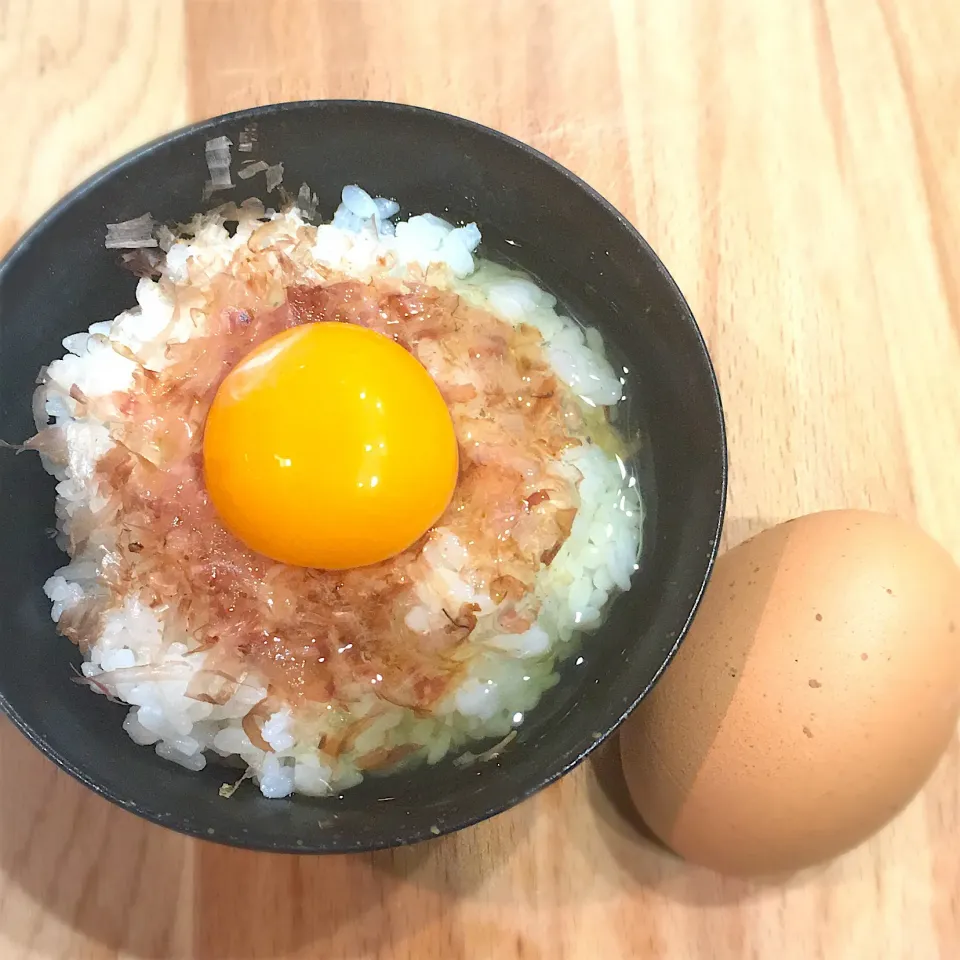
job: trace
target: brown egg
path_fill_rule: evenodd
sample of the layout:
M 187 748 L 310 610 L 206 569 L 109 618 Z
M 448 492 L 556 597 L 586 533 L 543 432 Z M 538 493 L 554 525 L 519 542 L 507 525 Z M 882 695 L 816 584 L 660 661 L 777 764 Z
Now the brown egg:
M 933 770 L 955 730 L 960 704 L 960 571 L 945 550 L 916 527 L 892 517 L 861 511 L 835 511 L 806 516 L 770 529 L 725 554 L 718 561 L 701 608 L 672 665 L 621 730 L 623 768 L 634 802 L 647 825 L 679 855 L 723 872 L 747 875 L 793 870 L 832 857 L 864 840 L 904 807 Z

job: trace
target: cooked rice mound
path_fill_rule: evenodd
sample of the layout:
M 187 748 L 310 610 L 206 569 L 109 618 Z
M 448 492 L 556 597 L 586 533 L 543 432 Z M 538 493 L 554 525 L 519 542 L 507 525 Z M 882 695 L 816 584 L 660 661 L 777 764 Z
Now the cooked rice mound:
M 601 336 L 557 312 L 555 299 L 518 272 L 474 258 L 481 232 L 472 224 L 457 228 L 429 214 L 395 222 L 398 205 L 350 186 L 331 223 L 312 226 L 295 206 L 277 214 L 254 201 L 221 207 L 160 238 L 165 254 L 155 277 L 139 280 L 136 307 L 64 340 L 68 354 L 42 371 L 34 405 L 39 433 L 30 443 L 56 478 L 59 541 L 72 560 L 44 584 L 58 629 L 83 652 L 82 679 L 91 689 L 131 705 L 123 726 L 133 740 L 194 771 L 215 760 L 253 777 L 266 797 L 341 792 L 370 774 L 455 755 L 455 764 L 476 761 L 468 743 L 497 738 L 480 759 L 502 749 L 556 678 L 556 661 L 582 646 L 583 637 L 600 624 L 615 593 L 629 589 L 639 552 L 643 510 L 617 418 L 624 382 L 607 361 Z M 340 572 L 290 567 L 251 552 L 220 525 L 203 485 L 201 445 L 205 415 L 222 378 L 255 344 L 297 323 L 356 322 L 395 338 L 425 365 L 447 402 L 460 446 L 460 475 L 452 503 L 420 542 L 380 565 Z

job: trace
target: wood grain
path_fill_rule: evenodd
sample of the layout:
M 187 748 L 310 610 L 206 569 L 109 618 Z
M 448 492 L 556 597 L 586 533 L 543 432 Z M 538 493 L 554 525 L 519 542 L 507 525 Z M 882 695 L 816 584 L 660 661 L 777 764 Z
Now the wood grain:
M 0 251 L 62 193 L 113 156 L 185 121 L 269 100 L 330 97 L 386 98 L 444 109 L 499 127 L 560 159 L 610 198 L 649 238 L 685 291 L 708 339 L 722 385 L 729 425 L 732 470 L 726 545 L 795 513 L 842 505 L 870 506 L 913 517 L 960 558 L 960 500 L 956 477 L 960 431 L 960 105 L 960 20 L 954 0 L 799 0 L 791 4 L 752 0 L 610 0 L 605 4 L 456 0 L 162 0 L 0 0 L 0 92 L 6 141 L 0 155 Z M 726 879 L 679 862 L 642 836 L 631 816 L 611 749 L 523 806 L 466 832 L 409 850 L 317 860 L 247 854 L 181 838 L 115 810 L 58 772 L 5 723 L 0 726 L 0 957 L 9 958 L 577 958 L 953 958 L 960 953 L 960 751 L 957 741 L 922 795 L 875 840 L 831 865 L 773 886 Z

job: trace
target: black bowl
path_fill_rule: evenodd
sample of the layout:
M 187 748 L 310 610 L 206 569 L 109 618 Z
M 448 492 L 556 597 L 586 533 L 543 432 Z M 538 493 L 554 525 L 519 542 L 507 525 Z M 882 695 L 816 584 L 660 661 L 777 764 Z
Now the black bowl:
M 266 800 L 254 789 L 241 789 L 228 801 L 217 794 L 229 772 L 209 766 L 198 775 L 168 763 L 130 741 L 120 727 L 124 711 L 71 681 L 79 655 L 54 629 L 41 584 L 65 560 L 47 534 L 54 523 L 54 481 L 43 472 L 37 457 L 0 450 L 0 704 L 20 729 L 55 762 L 101 795 L 151 820 L 193 835 L 249 848 L 306 852 L 355 851 L 409 843 L 470 825 L 514 805 L 572 768 L 610 733 L 649 689 L 669 661 L 693 616 L 716 554 L 725 499 L 726 451 L 720 399 L 705 345 L 688 306 L 665 268 L 634 228 L 606 201 L 561 166 L 519 142 L 466 120 L 390 103 L 324 101 L 273 105 L 219 117 L 171 134 L 119 160 L 77 188 L 33 227 L 0 266 L 0 438 L 18 442 L 32 433 L 31 397 L 38 368 L 62 354 L 60 339 L 133 304 L 135 280 L 103 246 L 104 224 L 151 212 L 159 221 L 182 221 L 202 207 L 206 140 L 224 134 L 236 143 L 247 124 L 257 124 L 257 149 L 246 157 L 284 161 L 286 185 L 311 184 L 327 217 L 338 203 L 341 185 L 354 182 L 400 201 L 404 210 L 445 212 L 449 219 L 479 222 L 488 255 L 507 258 L 537 276 L 579 320 L 599 327 L 637 374 L 639 419 L 645 437 L 640 484 L 649 508 L 641 566 L 631 591 L 618 598 L 606 623 L 583 646 L 583 663 L 563 663 L 560 682 L 522 724 L 518 737 L 496 762 L 460 769 L 450 762 L 367 781 L 338 798 Z M 259 176 L 218 199 L 247 197 L 263 179 Z

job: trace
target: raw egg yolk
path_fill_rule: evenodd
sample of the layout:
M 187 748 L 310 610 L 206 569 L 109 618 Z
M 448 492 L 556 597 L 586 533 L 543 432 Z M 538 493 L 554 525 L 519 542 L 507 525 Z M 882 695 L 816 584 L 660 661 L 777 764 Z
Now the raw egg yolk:
M 255 551 L 287 564 L 341 570 L 383 561 L 409 547 L 437 521 L 452 497 L 458 474 L 458 447 L 449 411 L 434 381 L 414 356 L 390 338 L 360 326 L 337 322 L 319 322 L 295 327 L 264 341 L 231 370 L 217 391 L 206 421 L 203 447 L 205 480 L 211 500 L 226 528 Z

